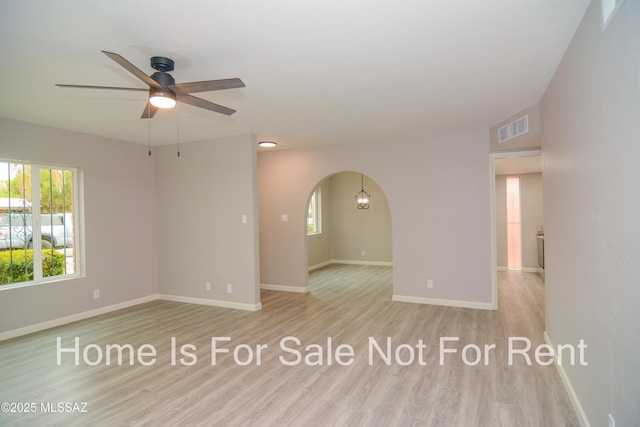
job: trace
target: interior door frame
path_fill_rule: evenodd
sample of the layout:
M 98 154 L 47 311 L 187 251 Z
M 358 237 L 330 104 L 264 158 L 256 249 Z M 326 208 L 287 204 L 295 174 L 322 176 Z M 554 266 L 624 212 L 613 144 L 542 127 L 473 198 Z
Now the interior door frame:
M 542 155 L 542 149 L 528 149 L 530 150 L 499 152 L 490 153 L 489 157 L 490 201 L 490 208 L 491 260 L 491 278 L 492 294 L 491 309 L 498 310 L 498 289 L 497 241 L 496 205 L 496 196 L 495 179 L 496 175 L 495 164 L 496 159 L 535 156 Z

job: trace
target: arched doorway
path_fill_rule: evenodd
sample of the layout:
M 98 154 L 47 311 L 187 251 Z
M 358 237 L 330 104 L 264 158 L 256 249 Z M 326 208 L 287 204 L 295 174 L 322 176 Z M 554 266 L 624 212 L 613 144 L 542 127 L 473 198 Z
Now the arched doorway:
M 392 259 L 392 237 L 390 209 L 382 188 L 371 178 L 358 172 L 344 171 L 326 177 L 310 190 L 305 213 L 306 217 L 306 256 L 310 289 L 313 290 L 314 277 L 322 270 L 331 267 L 333 273 L 340 275 L 340 271 L 349 271 L 351 275 L 360 272 L 371 275 L 375 267 L 383 267 L 378 272 L 391 277 Z M 370 203 L 366 208 L 357 204 L 356 195 L 363 189 L 370 195 Z M 392 287 L 392 280 L 389 278 L 389 286 Z M 359 269 L 352 266 L 364 267 Z

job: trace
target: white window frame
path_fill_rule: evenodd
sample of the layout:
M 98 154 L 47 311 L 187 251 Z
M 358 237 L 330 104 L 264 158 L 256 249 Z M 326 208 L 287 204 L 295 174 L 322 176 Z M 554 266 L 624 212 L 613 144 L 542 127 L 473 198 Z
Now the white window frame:
M 307 220 L 307 235 L 318 235 L 322 233 L 322 221 L 321 208 L 322 204 L 321 199 L 321 187 L 318 186 L 314 191 L 309 200 L 309 203 L 307 207 L 307 219 L 311 210 L 311 204 L 314 203 L 314 209 L 312 215 L 313 220 L 313 224 L 315 224 L 314 231 L 310 232 L 308 229 L 309 222 Z
M 83 223 L 81 193 L 80 189 L 81 173 L 78 168 L 73 167 L 13 160 L 0 158 L 0 163 L 20 164 L 31 168 L 32 212 L 32 218 L 33 280 L 0 285 L 0 291 L 68 280 L 84 277 L 84 249 L 82 245 L 81 233 L 84 228 Z M 41 213 L 36 207 L 41 206 L 40 187 L 40 169 L 48 170 L 52 169 L 71 172 L 72 180 L 72 191 L 73 205 L 72 220 L 74 229 L 73 242 L 74 272 L 55 276 L 43 277 L 42 270 L 42 258 Z
M 606 32 L 608 28 L 610 23 L 611 23 L 624 2 L 624 0 L 601 0 L 601 32 L 604 33 Z

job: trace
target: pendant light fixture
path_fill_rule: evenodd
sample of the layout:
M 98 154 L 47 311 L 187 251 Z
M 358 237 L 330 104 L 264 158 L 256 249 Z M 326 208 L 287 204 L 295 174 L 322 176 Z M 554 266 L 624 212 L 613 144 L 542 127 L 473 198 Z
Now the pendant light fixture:
M 357 193 L 355 197 L 357 204 L 357 208 L 360 209 L 369 209 L 371 197 L 370 196 L 364 189 L 363 184 L 363 174 L 361 174 L 361 191 Z

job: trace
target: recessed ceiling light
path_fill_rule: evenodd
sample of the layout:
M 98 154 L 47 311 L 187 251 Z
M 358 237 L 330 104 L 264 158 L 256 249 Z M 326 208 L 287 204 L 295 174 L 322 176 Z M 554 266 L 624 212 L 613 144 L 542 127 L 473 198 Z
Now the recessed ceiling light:
M 261 147 L 269 148 L 276 147 L 277 143 L 273 141 L 262 141 L 257 144 Z

